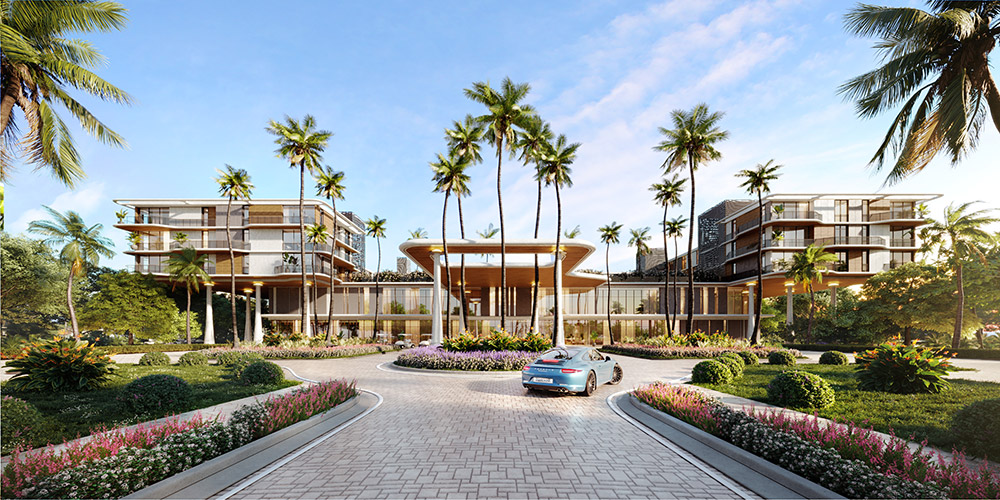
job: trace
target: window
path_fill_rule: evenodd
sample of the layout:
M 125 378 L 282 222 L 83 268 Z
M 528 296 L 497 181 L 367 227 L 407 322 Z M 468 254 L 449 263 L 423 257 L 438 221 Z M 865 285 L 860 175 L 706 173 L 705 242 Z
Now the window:
M 839 251 L 834 253 L 837 257 L 837 261 L 833 263 L 833 271 L 844 272 L 848 271 L 848 253 L 845 251 Z
M 867 250 L 861 252 L 862 263 L 862 267 L 861 272 L 869 272 L 869 262 L 870 252 Z
M 848 200 L 835 200 L 835 222 L 845 222 L 849 221 L 849 207 Z
M 909 263 L 914 261 L 914 252 L 895 252 L 891 252 L 891 259 L 887 267 L 891 269 L 901 266 L 902 264 Z
M 841 244 L 847 241 L 848 233 L 848 226 L 844 225 L 836 225 L 834 229 L 835 229 L 835 243 Z

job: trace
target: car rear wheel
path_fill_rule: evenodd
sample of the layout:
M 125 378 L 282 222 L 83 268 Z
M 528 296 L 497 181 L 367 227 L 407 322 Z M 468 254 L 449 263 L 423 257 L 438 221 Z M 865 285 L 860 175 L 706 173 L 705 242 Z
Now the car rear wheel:
M 588 376 L 587 380 L 583 394 L 586 396 L 590 396 L 596 391 L 597 387 L 597 380 L 596 376 L 594 372 L 590 372 Z
M 616 385 L 620 383 L 623 377 L 623 371 L 619 364 L 614 366 L 612 379 L 608 382 L 612 385 Z

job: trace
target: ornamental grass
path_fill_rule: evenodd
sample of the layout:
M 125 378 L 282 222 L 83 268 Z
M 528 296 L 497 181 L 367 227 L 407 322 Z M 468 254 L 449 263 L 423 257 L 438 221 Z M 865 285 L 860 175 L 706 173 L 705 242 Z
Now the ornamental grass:
M 400 366 L 427 369 L 473 371 L 513 371 L 520 370 L 538 357 L 538 352 L 516 351 L 476 351 L 454 352 L 444 350 L 434 346 L 425 346 L 407 350 L 401 354 L 394 363 Z
M 215 348 L 206 350 L 205 354 L 210 358 L 216 358 L 221 354 L 227 352 L 240 352 L 258 354 L 266 359 L 319 359 L 349 357 L 384 352 L 397 350 L 395 346 L 381 344 L 362 344 L 358 345 L 326 346 L 312 347 L 308 346 L 292 347 L 268 346 L 258 346 L 242 347 L 238 349 L 224 348 Z

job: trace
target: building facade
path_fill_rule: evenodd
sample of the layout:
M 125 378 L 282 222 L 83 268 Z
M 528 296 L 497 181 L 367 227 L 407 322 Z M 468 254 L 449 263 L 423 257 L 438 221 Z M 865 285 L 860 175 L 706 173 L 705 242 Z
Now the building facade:
M 357 251 L 349 257 L 356 270 L 361 271 L 365 270 L 366 256 L 366 225 L 364 220 L 359 217 L 356 213 L 348 211 L 340 213 L 351 222 L 355 227 L 360 229 L 359 233 L 349 235 L 350 246 Z

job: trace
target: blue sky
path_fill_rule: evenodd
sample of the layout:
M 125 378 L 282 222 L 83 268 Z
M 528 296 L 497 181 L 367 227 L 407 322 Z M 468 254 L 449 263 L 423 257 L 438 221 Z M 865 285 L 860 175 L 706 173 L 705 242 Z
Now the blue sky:
M 21 232 L 29 221 L 42 217 L 41 205 L 78 210 L 89 223 L 103 223 L 119 250 L 126 248 L 124 232 L 112 228 L 115 198 L 214 198 L 216 169 L 227 163 L 251 172 L 257 198 L 292 198 L 298 195 L 298 173 L 275 155 L 272 137 L 264 131 L 269 119 L 314 114 L 320 127 L 334 132 L 324 162 L 346 172 L 347 198 L 338 208 L 388 219 L 388 237 L 383 243 L 383 268 L 392 268 L 409 230 L 422 226 L 440 237 L 442 195 L 432 192 L 428 162 L 445 149 L 442 130 L 467 114 L 483 110 L 462 94 L 475 81 L 500 82 L 505 75 L 533 86 L 528 99 L 555 130 L 582 144 L 573 172 L 574 187 L 563 191 L 563 227 L 581 226 L 585 240 L 597 241 L 596 228 L 613 220 L 630 227 L 656 226 L 661 214 L 646 189 L 661 176 L 662 154 L 650 150 L 660 139 L 656 127 L 669 125 L 669 111 L 703 102 L 727 114 L 721 124 L 731 138 L 719 146 L 724 159 L 704 166 L 697 175 L 697 212 L 727 198 L 746 198 L 733 174 L 773 158 L 785 167 L 774 192 L 857 192 L 940 193 L 945 196 L 931 206 L 935 215 L 950 201 L 982 200 L 996 208 L 1000 133 L 985 126 L 978 151 L 954 170 L 944 160 L 893 187 L 882 189 L 883 176 L 865 167 L 885 132 L 890 116 L 861 121 L 835 91 L 842 82 L 876 66 L 872 42 L 847 36 L 841 23 L 849 2 L 792 1 L 688 1 L 404 2 L 196 2 L 152 0 L 128 4 L 130 22 L 125 31 L 87 36 L 110 60 L 99 74 L 134 95 L 136 104 L 128 108 L 84 98 L 87 107 L 130 142 L 129 150 L 108 149 L 79 130 L 74 131 L 89 177 L 71 192 L 47 175 L 22 166 L 9 181 L 6 194 L 7 230 Z M 504 157 L 504 206 L 508 237 L 529 237 L 533 229 L 535 190 L 528 168 Z M 464 205 L 467 232 L 497 224 L 495 155 L 487 146 L 484 163 L 472 169 L 472 197 Z M 634 252 L 623 244 L 611 249 L 611 270 L 634 268 Z M 544 202 L 542 235 L 555 234 L 555 198 L 548 190 Z M 110 264 L 122 268 L 132 260 L 120 252 Z M 603 269 L 603 259 L 595 255 L 584 266 Z M 684 206 L 671 209 L 673 214 L 688 213 L 687 193 Z M 881 2 L 885 4 L 923 6 L 921 2 Z M 369 252 L 368 269 L 375 268 L 375 252 Z

